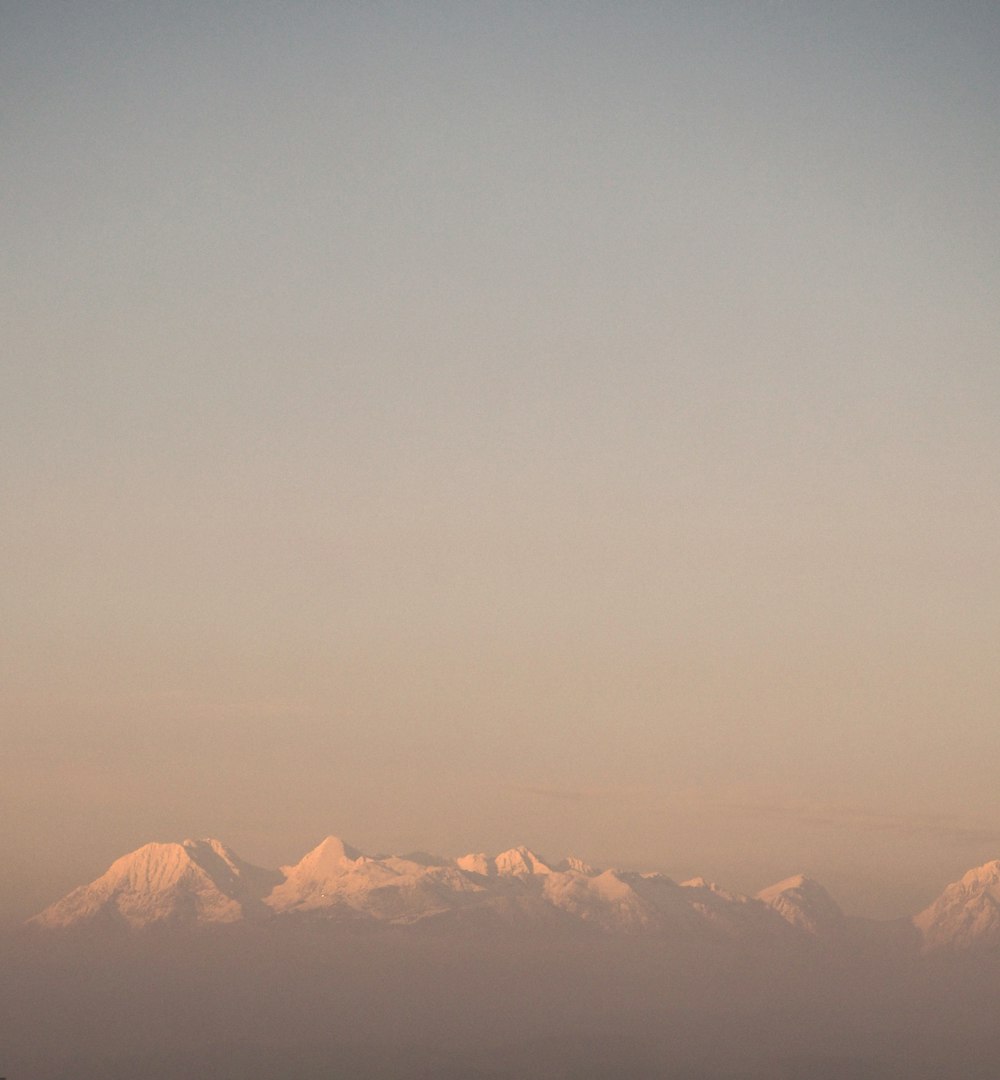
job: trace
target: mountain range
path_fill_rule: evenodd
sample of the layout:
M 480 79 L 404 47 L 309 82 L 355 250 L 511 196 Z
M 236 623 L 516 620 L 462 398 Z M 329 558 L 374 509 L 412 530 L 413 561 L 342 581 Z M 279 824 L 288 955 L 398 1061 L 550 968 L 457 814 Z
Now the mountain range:
M 699 877 L 679 883 L 660 873 L 597 869 L 573 857 L 552 864 L 522 845 L 493 856 L 477 852 L 453 860 L 418 852 L 401 855 L 367 855 L 331 835 L 295 864 L 274 871 L 249 864 L 217 839 L 147 844 L 115 861 L 100 878 L 73 891 L 28 921 L 34 927 L 49 929 L 104 926 L 138 930 L 146 927 L 301 921 L 331 923 L 530 928 L 585 927 L 597 932 L 651 936 L 679 941 L 736 943 L 767 948 L 810 941 L 832 946 L 883 939 L 925 952 L 980 950 L 1000 945 L 1000 860 L 973 869 L 945 889 L 937 900 L 911 919 L 885 923 L 846 917 L 823 885 L 803 876 L 790 877 L 750 897 L 730 892 Z

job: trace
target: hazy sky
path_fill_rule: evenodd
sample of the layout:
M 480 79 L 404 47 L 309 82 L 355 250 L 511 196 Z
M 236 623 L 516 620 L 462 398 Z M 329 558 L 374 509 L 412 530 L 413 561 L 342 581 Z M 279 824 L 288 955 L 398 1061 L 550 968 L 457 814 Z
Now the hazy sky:
M 818 876 L 850 911 L 891 915 L 914 909 L 966 868 L 1000 854 L 1000 354 L 1000 13 L 993 2 L 767 2 L 65 3 L 4 0 L 0 4 L 4 358 L 0 403 L 3 589 L 0 904 L 25 915 L 147 840 L 219 835 L 252 862 L 292 862 L 330 831 L 368 850 L 499 850 L 514 843 L 754 889 L 799 870 Z

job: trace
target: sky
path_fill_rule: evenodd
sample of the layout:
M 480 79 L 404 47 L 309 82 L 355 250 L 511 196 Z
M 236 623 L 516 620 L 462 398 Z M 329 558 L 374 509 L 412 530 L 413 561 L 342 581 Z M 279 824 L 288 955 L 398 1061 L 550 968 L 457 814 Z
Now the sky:
M 0 916 L 23 918 L 146 841 L 217 835 L 254 863 L 291 863 L 331 832 L 368 851 L 497 851 L 522 842 L 549 856 L 711 878 L 752 891 L 799 871 L 818 877 L 850 912 L 888 917 L 915 911 L 966 869 L 1000 855 L 1000 603 L 1000 129 L 1000 13 L 992 2 L 443 2 L 0 2 L 2 289 L 0 755 Z

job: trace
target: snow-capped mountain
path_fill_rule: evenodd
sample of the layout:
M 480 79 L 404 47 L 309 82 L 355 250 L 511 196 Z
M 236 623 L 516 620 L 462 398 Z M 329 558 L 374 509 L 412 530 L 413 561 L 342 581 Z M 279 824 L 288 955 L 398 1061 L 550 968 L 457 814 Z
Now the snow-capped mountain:
M 924 951 L 945 949 L 959 950 L 1000 946 L 1000 860 L 994 860 L 967 872 L 960 880 L 949 885 L 933 903 L 913 918 L 913 924 L 919 934 Z
M 105 874 L 91 884 L 78 888 L 30 920 L 38 926 L 61 927 L 97 921 L 140 927 L 155 923 L 226 923 L 258 916 L 264 912 L 262 900 L 280 880 L 280 874 L 247 864 L 217 839 L 189 840 L 178 843 L 150 843 L 115 861 Z
M 845 919 L 842 911 L 823 886 L 811 879 L 799 874 L 758 892 L 757 898 L 770 906 L 790 924 L 811 934 L 822 937 L 836 937 L 844 933 Z
M 253 919 L 356 920 L 395 924 L 450 920 L 526 926 L 580 925 L 606 932 L 649 933 L 675 938 L 756 940 L 787 937 L 792 919 L 772 903 L 727 892 L 698 878 L 679 884 L 661 874 L 596 869 L 576 857 L 552 864 L 525 847 L 515 847 L 496 855 L 474 853 L 452 860 L 419 853 L 399 856 L 367 855 L 331 835 L 295 864 L 273 872 L 247 864 L 217 840 L 187 840 L 182 843 L 149 844 L 120 859 L 92 884 L 78 888 L 31 920 L 36 926 L 65 927 L 100 922 L 137 928 L 162 923 L 222 923 Z
M 463 904 L 470 895 L 483 890 L 474 877 L 456 865 L 426 856 L 368 856 L 347 845 L 340 838 L 329 836 L 295 865 L 282 868 L 284 879 L 264 901 L 275 914 L 368 917 L 376 920 L 406 923 L 451 910 Z
M 817 939 L 831 944 L 847 940 L 849 921 L 821 884 L 802 876 L 788 878 L 748 898 L 698 878 L 678 883 L 663 874 L 595 868 L 574 857 L 553 864 L 524 846 L 496 854 L 472 853 L 452 860 L 422 853 L 371 856 L 330 835 L 297 863 L 274 871 L 249 865 L 218 840 L 186 840 L 181 843 L 151 843 L 117 860 L 97 881 L 76 889 L 29 921 L 36 926 L 54 928 L 101 924 L 140 928 L 157 924 L 209 924 L 259 920 L 305 920 L 322 923 L 353 922 L 404 925 L 416 923 L 463 926 L 584 927 L 598 932 L 652 935 L 662 940 L 727 943 L 776 948 Z M 912 920 L 911 934 L 925 951 L 1000 946 L 1000 860 L 970 871 Z

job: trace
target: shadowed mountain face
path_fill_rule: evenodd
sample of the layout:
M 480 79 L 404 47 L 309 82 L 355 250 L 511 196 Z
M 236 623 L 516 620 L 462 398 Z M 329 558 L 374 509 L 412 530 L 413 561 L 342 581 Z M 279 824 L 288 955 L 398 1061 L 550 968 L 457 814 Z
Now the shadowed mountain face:
M 792 925 L 808 933 L 831 939 L 838 938 L 845 933 L 845 920 L 841 909 L 822 886 L 808 878 L 798 875 L 776 884 L 758 893 L 757 899 L 769 905 Z
M 691 1080 L 960 1080 L 995 1078 L 1000 981 L 992 918 L 997 863 L 972 871 L 911 923 L 883 925 L 845 918 L 823 887 L 803 877 L 788 878 L 750 899 L 698 879 L 678 884 L 662 875 L 596 869 L 574 859 L 555 864 L 524 848 L 447 860 L 427 855 L 369 856 L 331 836 L 296 864 L 276 872 L 250 866 L 216 840 L 146 845 L 36 917 L 20 936 L 2 943 L 5 976 L 0 993 L 0 1074 L 25 1080 L 162 1080 L 186 1075 L 225 1080 L 473 1078 L 551 1080 L 639 1077 Z

